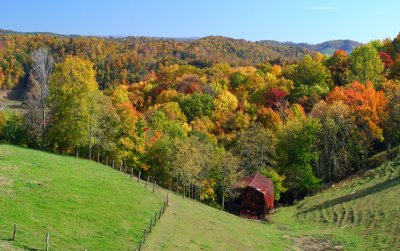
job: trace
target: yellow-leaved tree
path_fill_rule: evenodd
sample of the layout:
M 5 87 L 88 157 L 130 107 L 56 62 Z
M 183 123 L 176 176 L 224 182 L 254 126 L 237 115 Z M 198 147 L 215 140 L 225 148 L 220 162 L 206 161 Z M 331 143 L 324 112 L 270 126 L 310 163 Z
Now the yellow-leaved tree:
M 98 85 L 95 78 L 95 71 L 92 63 L 88 60 L 73 56 L 67 56 L 63 62 L 57 64 L 50 80 L 48 101 L 50 112 L 49 139 L 52 146 L 56 149 L 69 151 L 75 149 L 76 152 L 79 147 L 85 146 L 88 142 L 90 132 L 91 118 L 91 110 L 93 110 L 93 104 L 92 100 L 98 90 Z

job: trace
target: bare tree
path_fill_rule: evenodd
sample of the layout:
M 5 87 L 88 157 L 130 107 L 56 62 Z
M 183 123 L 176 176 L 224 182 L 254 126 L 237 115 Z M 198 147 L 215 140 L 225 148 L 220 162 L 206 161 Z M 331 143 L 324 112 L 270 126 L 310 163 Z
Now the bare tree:
M 36 86 L 32 89 L 36 89 L 34 95 L 28 95 L 28 102 L 30 105 L 37 106 L 35 110 L 40 110 L 40 121 L 41 143 L 41 148 L 43 149 L 45 144 L 46 136 L 46 97 L 48 96 L 49 90 L 48 83 L 49 85 L 49 79 L 52 72 L 54 66 L 54 62 L 53 58 L 50 53 L 49 49 L 45 47 L 40 47 L 42 48 L 37 49 L 32 52 L 32 66 L 31 73 L 33 84 Z

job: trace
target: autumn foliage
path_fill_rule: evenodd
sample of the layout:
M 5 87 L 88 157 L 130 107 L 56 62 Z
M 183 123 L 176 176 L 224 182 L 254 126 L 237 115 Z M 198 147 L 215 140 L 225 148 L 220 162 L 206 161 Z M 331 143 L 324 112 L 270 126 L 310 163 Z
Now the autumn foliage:
M 327 100 L 330 103 L 337 101 L 342 101 L 349 106 L 356 119 L 357 123 L 361 129 L 365 130 L 372 139 L 376 139 L 383 140 L 383 132 L 381 127 L 382 117 L 384 114 L 387 100 L 384 95 L 383 91 L 379 91 L 375 90 L 371 82 L 367 82 L 365 85 L 358 82 L 354 82 L 347 87 L 337 87 L 328 95 Z

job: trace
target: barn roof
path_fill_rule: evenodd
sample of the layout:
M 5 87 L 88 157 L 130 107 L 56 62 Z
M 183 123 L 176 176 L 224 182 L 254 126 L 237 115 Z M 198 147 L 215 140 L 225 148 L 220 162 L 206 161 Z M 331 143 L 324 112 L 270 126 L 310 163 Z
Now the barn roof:
M 243 178 L 243 179 L 239 181 L 233 186 L 233 190 L 242 190 L 247 187 L 250 187 L 262 193 L 263 195 L 266 208 L 269 209 L 274 208 L 274 188 L 272 180 L 260 174 L 257 173 L 252 175 Z
M 265 194 L 273 186 L 272 180 L 260 174 L 257 173 L 246 177 L 236 183 L 233 187 L 233 189 L 242 189 L 246 187 L 251 187 Z

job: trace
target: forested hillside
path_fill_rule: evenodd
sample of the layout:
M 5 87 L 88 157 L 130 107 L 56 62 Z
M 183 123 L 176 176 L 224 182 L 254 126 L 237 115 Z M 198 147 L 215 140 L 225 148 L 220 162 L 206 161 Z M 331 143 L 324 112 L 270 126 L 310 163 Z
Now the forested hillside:
M 320 52 L 324 54 L 328 54 L 331 56 L 337 50 L 343 50 L 347 52 L 347 53 L 351 53 L 354 49 L 362 45 L 361 43 L 355 41 L 349 40 L 332 40 L 317 44 L 300 43 L 286 42 L 280 42 L 272 40 L 262 40 L 257 43 L 274 46 L 291 46 L 291 47 L 303 49 L 313 51 Z
M 0 82 L 8 89 L 21 81 L 28 85 L 24 112 L 14 112 L 3 106 L 0 115 L 0 136 L 3 141 L 65 154 L 111 161 L 117 166 L 126 166 L 146 176 L 156 177 L 158 184 L 166 188 L 189 191 L 203 202 L 218 207 L 225 207 L 224 202 L 230 198 L 230 187 L 242 176 L 258 172 L 272 178 L 275 186 L 275 200 L 285 203 L 290 203 L 312 193 L 332 182 L 339 181 L 366 167 L 366 159 L 377 151 L 388 150 L 399 143 L 400 131 L 400 36 L 393 40 L 375 41 L 354 49 L 350 55 L 340 49 L 331 56 L 314 53 L 302 56 L 304 52 L 281 47 L 281 51 L 250 42 L 220 37 L 209 37 L 197 40 L 184 40 L 141 38 L 106 39 L 106 38 L 8 34 L 0 36 Z
M 56 62 L 60 62 L 68 55 L 73 55 L 88 59 L 92 62 L 97 73 L 96 78 L 102 89 L 116 86 L 120 84 L 131 84 L 144 80 L 151 71 L 156 71 L 162 66 L 167 66 L 175 64 L 182 65 L 191 65 L 201 68 L 209 67 L 217 63 L 227 63 L 233 66 L 245 66 L 254 65 L 266 62 L 284 63 L 297 61 L 308 52 L 304 49 L 299 49 L 283 45 L 279 46 L 271 46 L 259 44 L 253 42 L 222 37 L 207 37 L 199 39 L 172 39 L 141 37 L 110 38 L 98 37 L 66 36 L 44 33 L 16 33 L 3 30 L 0 34 L 0 81 L 0 87 L 9 89 L 18 84 L 26 84 L 28 80 L 28 73 L 31 61 L 30 54 L 32 50 L 43 46 L 50 47 Z

